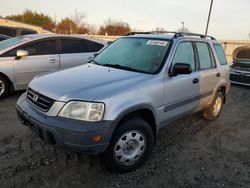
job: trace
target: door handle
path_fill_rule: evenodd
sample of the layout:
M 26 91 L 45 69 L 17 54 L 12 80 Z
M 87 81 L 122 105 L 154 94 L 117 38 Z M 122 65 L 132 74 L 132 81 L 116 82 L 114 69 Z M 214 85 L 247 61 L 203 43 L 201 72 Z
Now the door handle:
M 58 59 L 51 59 L 50 58 L 49 63 L 57 63 L 58 61 Z
M 196 79 L 193 79 L 193 84 L 195 84 L 199 83 L 199 79 L 198 78 L 194 78 Z
M 221 73 L 217 73 L 216 76 L 216 77 L 220 77 L 221 75 Z

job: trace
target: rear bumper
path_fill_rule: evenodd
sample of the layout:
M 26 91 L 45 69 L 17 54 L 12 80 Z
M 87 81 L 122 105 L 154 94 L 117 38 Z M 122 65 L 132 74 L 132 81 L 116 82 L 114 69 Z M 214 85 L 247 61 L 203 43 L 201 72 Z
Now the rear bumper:
M 107 147 L 109 143 L 111 137 L 112 121 L 90 122 L 86 122 L 75 120 L 68 119 L 56 116 L 54 117 L 48 116 L 42 113 L 35 109 L 26 102 L 25 96 L 21 96 L 17 103 L 16 108 L 18 116 L 22 123 L 32 128 L 40 138 L 49 143 L 57 146 L 76 151 L 83 152 L 92 153 L 97 154 L 103 152 Z M 93 137 L 100 134 L 102 138 L 100 142 L 94 144 Z

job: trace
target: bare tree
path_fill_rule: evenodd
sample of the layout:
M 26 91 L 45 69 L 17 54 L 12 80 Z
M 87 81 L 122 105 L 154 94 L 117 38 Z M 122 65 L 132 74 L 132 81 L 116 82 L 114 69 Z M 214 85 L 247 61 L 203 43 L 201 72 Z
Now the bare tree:
M 71 20 L 75 23 L 77 27 L 76 28 L 75 33 L 78 33 L 78 28 L 82 28 L 86 29 L 85 24 L 83 21 L 87 16 L 86 12 L 82 11 L 78 11 L 77 8 L 72 15 L 70 17 Z
M 159 31 L 157 32 L 168 31 L 163 27 L 158 27 L 160 26 L 156 27 L 153 31 Z

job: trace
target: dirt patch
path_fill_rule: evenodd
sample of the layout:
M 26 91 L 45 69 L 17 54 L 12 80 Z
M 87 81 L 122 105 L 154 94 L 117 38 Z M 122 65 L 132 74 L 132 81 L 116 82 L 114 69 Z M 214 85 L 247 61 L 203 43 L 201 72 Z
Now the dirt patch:
M 91 156 L 63 151 L 46 144 L 42 141 L 34 136 L 33 132 L 21 124 L 17 118 L 15 110 L 15 104 L 20 93 L 14 95 L 6 99 L 0 101 L 0 183 L 1 187 L 98 187 L 250 187 L 250 88 L 237 86 L 233 86 L 227 98 L 227 102 L 219 119 L 213 122 L 209 122 L 202 119 L 199 113 L 181 119 L 174 123 L 169 127 L 161 131 L 154 151 L 148 162 L 136 171 L 124 174 L 117 174 L 108 172 L 102 163 L 99 156 Z

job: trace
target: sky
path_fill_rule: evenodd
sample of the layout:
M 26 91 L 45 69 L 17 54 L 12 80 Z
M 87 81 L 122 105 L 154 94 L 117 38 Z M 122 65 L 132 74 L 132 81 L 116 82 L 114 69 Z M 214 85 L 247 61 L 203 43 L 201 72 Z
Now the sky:
M 41 12 L 49 15 L 58 21 L 62 18 L 73 14 L 75 10 L 82 12 L 86 12 L 87 17 L 86 17 L 85 22 L 99 26 L 106 20 L 110 18 L 127 22 L 131 27 L 133 29 L 144 31 L 150 31 L 158 27 L 162 27 L 168 30 L 176 31 L 177 29 L 182 27 L 181 22 L 184 22 L 186 27 L 192 32 L 200 33 L 204 33 L 209 9 L 210 2 L 211 0 L 133 0 L 107 0 L 103 1 L 99 0 L 18 0 L 1 0 L 0 15 L 4 17 L 8 15 L 21 13 L 26 9 Z M 250 25 L 249 17 L 250 19 L 250 0 L 214 0 L 213 8 L 210 23 L 208 34 L 214 36 L 219 39 L 249 39 Z

